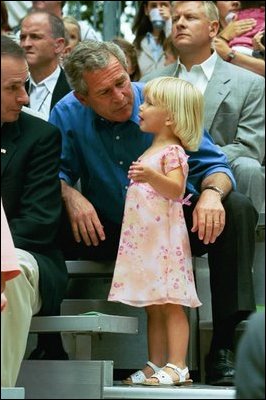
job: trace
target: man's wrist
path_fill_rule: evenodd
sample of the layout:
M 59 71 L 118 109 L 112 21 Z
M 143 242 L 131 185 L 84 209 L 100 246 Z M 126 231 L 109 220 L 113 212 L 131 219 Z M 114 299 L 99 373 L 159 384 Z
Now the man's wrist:
M 219 36 L 218 34 L 218 38 L 220 38 L 226 42 L 228 43 L 231 41 L 225 37 L 225 36 L 220 34 Z
M 212 185 L 206 185 L 206 186 L 202 188 L 202 192 L 206 190 L 211 190 L 217 192 L 220 196 L 221 200 L 223 199 L 225 195 L 223 190 L 220 188 L 216 186 Z

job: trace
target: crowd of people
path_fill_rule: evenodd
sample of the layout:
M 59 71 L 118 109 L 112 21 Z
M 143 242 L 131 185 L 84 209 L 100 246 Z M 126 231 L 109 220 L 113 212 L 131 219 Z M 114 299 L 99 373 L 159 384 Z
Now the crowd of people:
M 1 213 L 4 223 L 1 227 L 1 386 L 15 386 L 25 349 L 32 315 L 58 315 L 67 283 L 66 259 L 117 260 L 108 300 L 145 308 L 147 315 L 148 363 L 124 380 L 124 384 L 163 385 L 179 385 L 192 383 L 186 360 L 190 328 L 183 307 L 200 307 L 193 276 L 192 257 L 207 254 L 210 273 L 213 325 L 212 341 L 206 361 L 206 384 L 241 387 L 241 360 L 244 344 L 239 349 L 235 366 L 235 329 L 256 310 L 252 273 L 254 261 L 257 222 L 264 203 L 264 147 L 265 143 L 264 112 L 264 2 L 215 1 L 140 1 L 132 28 L 135 38 L 132 44 L 120 36 L 108 42 L 100 40 L 94 35 L 84 40 L 79 22 L 71 16 L 63 16 L 64 1 L 33 2 L 33 9 L 22 19 L 16 36 L 10 28 L 5 4 L 1 1 L 1 115 L 2 132 L 1 153 Z M 38 344 L 30 358 L 48 359 L 67 358 L 59 334 L 39 335 Z M 263 353 L 254 347 L 254 353 L 244 356 L 257 358 Z M 259 379 L 260 390 L 257 398 L 264 398 L 265 389 Z M 265 364 L 256 373 L 264 372 Z

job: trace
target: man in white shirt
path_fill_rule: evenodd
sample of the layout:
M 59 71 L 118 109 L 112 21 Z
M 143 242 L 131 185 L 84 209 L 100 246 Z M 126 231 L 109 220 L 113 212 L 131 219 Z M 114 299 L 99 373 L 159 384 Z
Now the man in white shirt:
M 144 76 L 141 80 L 146 82 L 158 76 L 175 76 L 189 81 L 199 88 L 204 95 L 205 103 L 205 111 L 204 126 L 209 132 L 217 145 L 221 147 L 228 159 L 236 179 L 238 190 L 249 197 L 257 211 L 261 209 L 264 197 L 264 192 L 263 188 L 265 184 L 261 166 L 264 154 L 264 79 L 258 75 L 230 63 L 233 56 L 229 54 L 227 62 L 221 59 L 212 48 L 212 42 L 218 32 L 219 26 L 219 13 L 214 3 L 210 1 L 177 1 L 172 3 L 172 40 L 179 53 L 179 58 L 177 62 L 148 75 Z M 234 385 L 234 369 L 233 354 L 235 329 L 238 323 L 247 317 L 254 308 L 254 297 L 252 279 L 243 279 L 244 274 L 252 269 L 254 258 L 255 239 L 253 230 L 249 231 L 249 221 L 245 221 L 245 215 L 240 216 L 242 210 L 235 210 L 233 203 L 226 216 L 227 220 L 232 219 L 235 225 L 234 235 L 238 243 L 237 248 L 232 250 L 229 258 L 223 253 L 216 258 L 208 257 L 210 272 L 212 299 L 213 331 L 212 342 L 209 355 L 206 361 L 206 379 L 208 384 L 219 385 Z M 222 205 L 218 203 L 213 199 L 213 210 Z M 209 191 L 219 191 L 218 187 L 211 187 Z M 198 255 L 203 254 L 204 250 L 199 247 Z M 190 240 L 194 241 L 191 233 Z M 243 226 L 239 229 L 241 222 Z
M 33 11 L 23 19 L 21 26 L 20 39 L 20 46 L 25 49 L 30 72 L 30 79 L 29 86 L 26 86 L 30 100 L 29 107 L 35 111 L 42 114 L 44 119 L 48 120 L 50 112 L 54 105 L 66 94 L 71 90 L 68 84 L 63 70 L 60 66 L 60 57 L 65 45 L 65 31 L 63 21 L 58 17 L 45 11 Z

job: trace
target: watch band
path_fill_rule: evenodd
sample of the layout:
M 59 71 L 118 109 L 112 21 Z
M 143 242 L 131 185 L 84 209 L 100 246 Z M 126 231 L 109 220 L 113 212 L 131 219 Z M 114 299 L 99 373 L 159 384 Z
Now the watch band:
M 209 186 L 205 186 L 202 190 L 202 192 L 207 189 L 209 189 L 215 191 L 220 194 L 221 199 L 223 199 L 224 195 L 224 194 L 223 190 L 216 186 L 212 185 L 207 185 Z
M 227 55 L 227 57 L 226 61 L 230 63 L 236 56 L 236 52 L 235 50 L 231 50 Z

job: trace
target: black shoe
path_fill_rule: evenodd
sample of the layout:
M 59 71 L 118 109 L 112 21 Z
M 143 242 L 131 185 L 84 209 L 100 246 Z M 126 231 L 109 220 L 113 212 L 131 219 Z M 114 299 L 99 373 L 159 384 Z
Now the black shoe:
M 228 349 L 221 349 L 216 351 L 212 354 L 209 354 L 206 359 L 205 365 L 206 377 L 206 384 L 217 386 L 234 386 L 235 369 L 234 366 L 234 356 L 233 352 Z
M 32 352 L 28 358 L 30 360 L 68 360 L 69 358 L 66 352 L 62 351 L 54 352 L 48 352 L 43 349 L 39 347 L 36 348 L 36 349 L 32 351 Z

